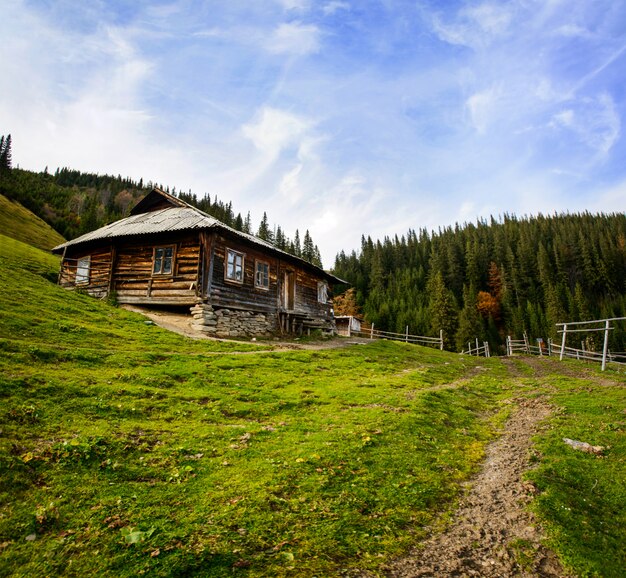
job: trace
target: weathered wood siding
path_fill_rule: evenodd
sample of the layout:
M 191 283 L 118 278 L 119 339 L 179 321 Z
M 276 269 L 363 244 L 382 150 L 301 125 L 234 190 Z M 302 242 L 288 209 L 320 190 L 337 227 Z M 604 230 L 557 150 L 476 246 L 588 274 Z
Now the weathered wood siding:
M 108 290 L 111 268 L 111 247 L 86 248 L 82 247 L 79 251 L 66 251 L 62 260 L 59 278 L 59 284 L 64 287 L 68 288 L 77 288 L 83 290 L 92 295 L 98 297 L 104 297 L 108 294 Z M 80 260 L 87 257 L 89 258 L 89 265 L 87 279 L 77 283 L 77 279 L 78 265 Z
M 212 238 L 213 259 L 209 301 L 213 306 L 237 309 L 244 309 L 257 312 L 276 312 L 278 308 L 278 260 L 273 256 L 269 255 L 259 248 L 245 244 L 238 240 L 225 238 L 224 236 L 218 235 Z M 225 271 L 226 255 L 227 248 L 244 254 L 243 283 L 239 283 L 227 280 Z M 255 269 L 257 260 L 269 263 L 269 289 L 255 288 Z
M 293 265 L 285 262 L 282 266 L 283 271 L 290 270 L 295 272 L 295 301 L 294 312 L 301 314 L 305 314 L 314 318 L 321 318 L 326 319 L 331 317 L 330 288 L 327 303 L 320 303 L 318 300 L 318 282 L 324 282 L 322 278 L 303 268 L 298 268 Z M 284 280 L 284 274 L 280 277 Z
M 127 240 L 117 245 L 114 263 L 112 289 L 117 294 L 117 298 L 120 303 L 169 304 L 189 305 L 194 304 L 198 297 L 198 279 L 200 252 L 199 235 L 197 233 L 181 237 L 152 238 L 148 241 L 140 239 Z M 153 274 L 154 248 L 174 246 L 172 274 Z
M 318 282 L 324 282 L 323 278 L 301 264 L 288 259 L 269 255 L 260 247 L 244 244 L 239 240 L 219 235 L 212 240 L 213 254 L 213 261 L 209 301 L 213 306 L 273 313 L 288 311 L 315 318 L 330 319 L 332 305 L 329 300 L 325 304 L 318 302 Z M 245 254 L 243 283 L 237 283 L 226 279 L 225 269 L 226 253 L 229 249 Z M 257 260 L 267 262 L 269 266 L 269 291 L 255 287 L 255 264 Z M 292 272 L 295 280 L 295 300 L 293 309 L 288 309 L 284 299 L 285 272 Z

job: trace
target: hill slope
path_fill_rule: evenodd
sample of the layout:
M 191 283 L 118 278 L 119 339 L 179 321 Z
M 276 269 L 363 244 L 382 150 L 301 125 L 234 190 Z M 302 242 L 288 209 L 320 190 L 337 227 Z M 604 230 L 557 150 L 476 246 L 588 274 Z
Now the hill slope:
M 48 250 L 57 245 L 62 243 L 66 240 L 47 223 L 17 202 L 9 200 L 4 196 L 0 194 L 0 230 L 5 236 L 13 238 L 32 245 L 43 250 Z
M 542 452 L 535 482 L 541 489 L 539 511 L 553 530 L 554 545 L 571 566 L 592 575 L 617 576 L 623 567 L 624 480 L 623 389 L 607 378 L 599 385 L 576 364 L 576 377 L 562 376 L 555 368 L 575 366 L 551 361 L 539 378 L 514 364 L 460 356 L 399 343 L 382 342 L 335 351 L 277 353 L 246 344 L 191 341 L 146 324 L 144 318 L 75 292 L 67 292 L 47 280 L 57 274 L 55 257 L 7 237 L 0 239 L 0 474 L 0 575 L 66 575 L 101 576 L 329 576 L 369 569 L 375 571 L 423 538 L 462 493 L 462 484 L 478 469 L 486 447 L 516 403 L 542 395 L 563 409 L 541 436 Z M 560 448 L 563 435 L 612 448 L 602 460 Z M 534 568 L 528 543 L 509 542 L 505 547 L 514 569 Z M 585 506 L 592 493 L 593 511 Z

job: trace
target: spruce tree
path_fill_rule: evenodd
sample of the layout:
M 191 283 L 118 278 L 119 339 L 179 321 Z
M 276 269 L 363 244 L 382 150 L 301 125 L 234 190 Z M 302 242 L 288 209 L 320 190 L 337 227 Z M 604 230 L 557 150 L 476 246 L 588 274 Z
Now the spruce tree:
M 259 226 L 256 236 L 263 240 L 270 242 L 272 241 L 272 234 L 270 230 L 267 215 L 264 211 L 263 217 Z
M 293 254 L 298 257 L 302 257 L 302 250 L 300 238 L 299 231 L 297 228 L 296 230 L 293 243 Z
M 12 169 L 12 163 L 11 136 L 10 134 L 5 138 L 3 135 L 0 140 L 0 173 L 7 174 Z
M 446 349 L 453 350 L 455 345 L 455 337 L 458 321 L 457 307 L 453 294 L 446 288 L 441 271 L 437 272 L 429 281 L 428 285 L 429 303 L 429 313 L 431 321 L 431 333 L 438 336 L 441 329 L 443 332 L 444 346 Z
M 309 262 L 313 262 L 315 255 L 315 247 L 311 237 L 308 229 L 307 229 L 304 236 L 302 253 L 302 257 Z

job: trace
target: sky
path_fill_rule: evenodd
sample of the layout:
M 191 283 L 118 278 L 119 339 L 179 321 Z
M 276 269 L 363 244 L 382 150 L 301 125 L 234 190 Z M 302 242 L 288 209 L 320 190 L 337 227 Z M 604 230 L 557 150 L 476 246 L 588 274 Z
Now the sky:
M 0 134 L 12 134 L 13 165 L 36 172 L 60 167 L 132 177 L 232 203 L 235 212 L 250 213 L 255 228 L 266 210 L 270 223 L 279 224 L 289 236 L 309 230 L 328 268 L 339 251 L 359 250 L 362 234 L 376 239 L 421 229 L 431 230 L 509 213 L 518 216 L 567 212 L 624 212 L 626 208 L 626 142 L 622 124 L 626 114 L 626 0 L 516 0 L 508 1 L 383 0 L 4 0 L 0 22 Z

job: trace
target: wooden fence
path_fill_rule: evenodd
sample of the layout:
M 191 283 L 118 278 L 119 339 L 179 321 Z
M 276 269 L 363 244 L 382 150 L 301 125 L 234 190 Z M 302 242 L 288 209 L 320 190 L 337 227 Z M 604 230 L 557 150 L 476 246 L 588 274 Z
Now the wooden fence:
M 551 355 L 553 346 L 551 338 L 545 341 L 541 338 L 536 339 L 534 345 L 525 332 L 523 335 L 523 339 L 519 340 L 512 339 L 511 336 L 507 336 L 506 345 L 507 356 L 510 356 L 517 352 L 528 354 L 532 354 L 541 356 L 546 355 Z
M 482 355 L 487 358 L 491 357 L 490 352 L 489 343 L 486 341 L 484 341 L 482 346 L 479 346 L 478 338 L 475 339 L 475 348 L 470 340 L 468 343 L 468 349 L 461 352 L 461 354 L 480 356 Z
M 443 351 L 443 331 L 440 329 L 440 337 L 434 337 L 413 335 L 409 333 L 409 326 L 406 327 L 405 333 L 392 332 L 377 330 L 373 323 L 369 326 L 362 322 L 360 331 L 351 330 L 350 335 L 355 336 L 364 337 L 372 339 L 383 339 L 401 341 L 408 343 L 430 346 L 435 346 Z
M 561 360 L 565 357 L 573 357 L 572 351 L 582 359 L 602 362 L 602 371 L 605 370 L 607 361 L 612 361 L 615 363 L 625 363 L 622 361 L 616 361 L 612 359 L 608 347 L 608 340 L 609 332 L 615 328 L 610 324 L 613 323 L 626 320 L 626 317 L 604 319 L 580 322 L 556 323 L 557 327 L 563 327 L 558 332 L 562 334 L 562 341 L 559 350 L 559 355 Z M 566 347 L 566 339 L 568 334 L 577 333 L 590 333 L 593 332 L 604 332 L 603 349 L 601 354 L 582 350 L 578 350 Z
M 537 345 L 532 344 L 525 333 L 522 340 L 514 340 L 508 335 L 506 342 L 508 356 L 512 356 L 515 352 L 538 355 L 558 355 L 560 360 L 568 358 L 602 363 L 602 370 L 604 371 L 608 362 L 626 365 L 626 352 L 611 352 L 608 347 L 608 339 L 609 331 L 613 330 L 611 323 L 626 320 L 626 317 L 579 322 L 558 323 L 557 327 L 563 328 L 558 331 L 562 336 L 560 345 L 555 343 L 550 339 L 546 340 L 540 339 L 536 340 Z M 583 340 L 580 349 L 566 346 L 567 335 L 575 333 L 589 333 L 592 332 L 604 332 L 604 339 L 602 352 L 595 352 L 587 349 Z

